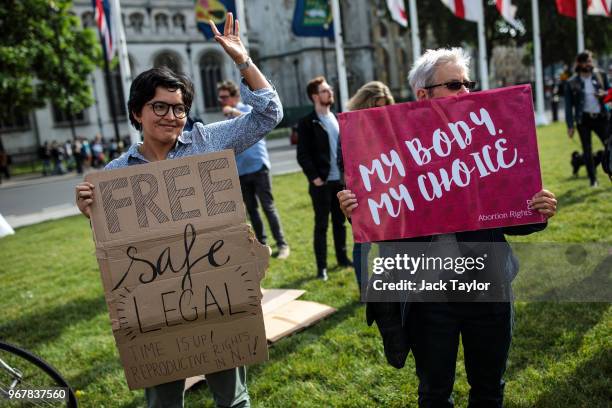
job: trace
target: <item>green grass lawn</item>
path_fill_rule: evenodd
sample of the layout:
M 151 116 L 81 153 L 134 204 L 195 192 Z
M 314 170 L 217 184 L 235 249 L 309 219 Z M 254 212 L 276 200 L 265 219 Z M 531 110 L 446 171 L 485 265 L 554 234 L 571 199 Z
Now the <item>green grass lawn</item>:
M 307 291 L 303 299 L 326 303 L 338 309 L 337 313 L 313 327 L 279 342 L 270 349 L 270 360 L 249 369 L 249 386 L 254 407 L 393 407 L 416 406 L 418 382 L 414 370 L 414 359 L 410 356 L 404 369 L 396 370 L 386 364 L 377 328 L 365 325 L 364 306 L 359 303 L 353 269 L 336 267 L 330 253 L 330 280 L 326 283 L 316 280 L 312 244 L 313 215 L 305 179 L 301 173 L 274 178 L 274 192 L 292 252 L 287 262 L 273 259 L 262 286 L 270 288 L 299 288 Z M 86 407 L 144 406 L 143 391 L 129 392 L 111 331 L 89 225 L 83 217 L 73 217 L 19 229 L 15 235 L 0 240 L 0 337 L 33 350 L 58 367 L 81 393 L 80 402 Z M 612 399 L 612 309 L 609 303 L 520 303 L 516 304 L 516 323 L 506 379 L 506 407 L 609 407 Z M 578 180 L 572 177 L 568 162 L 571 151 L 580 148 L 567 140 L 564 126 L 559 124 L 539 129 L 539 146 L 545 187 L 556 193 L 559 199 L 559 212 L 544 232 L 520 239 L 524 242 L 609 242 L 612 235 L 612 187 L 600 172 L 601 188 L 589 189 L 584 167 Z M 469 389 L 460 351 L 454 395 L 458 406 L 465 408 Z M 211 395 L 205 386 L 188 393 L 187 406 L 213 406 Z

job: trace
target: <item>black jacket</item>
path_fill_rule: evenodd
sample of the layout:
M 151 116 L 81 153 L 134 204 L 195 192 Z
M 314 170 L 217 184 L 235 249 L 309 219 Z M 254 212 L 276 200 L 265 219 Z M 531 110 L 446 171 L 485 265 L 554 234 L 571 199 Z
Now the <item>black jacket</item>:
M 411 336 L 408 317 L 410 309 L 410 302 L 366 302 L 366 318 L 369 326 L 376 320 L 383 342 L 385 355 L 389 364 L 397 368 L 403 367 L 407 356 L 410 350 Z M 490 263 L 493 267 L 504 268 L 503 274 L 507 279 L 509 284 L 518 272 L 518 261 L 514 256 L 511 248 L 505 238 L 505 234 L 512 235 L 526 235 L 543 230 L 548 223 L 541 223 L 508 227 L 459 232 L 455 234 L 462 256 L 478 257 L 483 255 L 477 253 L 485 249 L 481 246 L 473 246 L 468 243 L 503 243 L 494 253 L 496 259 L 491 259 Z M 401 240 L 402 242 L 421 243 L 425 246 L 432 241 L 433 236 L 427 236 Z M 416 256 L 422 251 L 415 245 Z
M 318 117 L 315 110 L 300 120 L 297 129 L 298 136 L 297 151 L 297 160 L 303 171 L 310 182 L 318 177 L 326 181 L 330 171 L 330 153 L 329 138 L 327 132 Z

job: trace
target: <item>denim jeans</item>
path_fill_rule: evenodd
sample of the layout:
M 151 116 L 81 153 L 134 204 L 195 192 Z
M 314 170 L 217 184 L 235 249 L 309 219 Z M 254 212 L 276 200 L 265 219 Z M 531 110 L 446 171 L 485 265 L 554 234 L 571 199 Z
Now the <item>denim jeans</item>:
M 354 264 L 356 279 L 361 293 L 362 282 L 368 282 L 368 266 L 367 259 L 370 251 L 371 245 L 370 243 L 354 243 L 353 250 L 353 264 Z

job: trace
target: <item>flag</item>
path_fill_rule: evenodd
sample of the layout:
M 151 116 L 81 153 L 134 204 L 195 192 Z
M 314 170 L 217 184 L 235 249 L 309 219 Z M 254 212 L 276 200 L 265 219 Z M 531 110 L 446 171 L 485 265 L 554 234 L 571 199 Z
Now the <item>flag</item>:
M 611 15 L 612 4 L 612 0 L 589 0 L 587 10 L 587 15 L 597 15 L 610 17 Z
M 108 61 L 112 60 L 115 51 L 114 42 L 114 38 L 111 21 L 112 21 L 111 17 L 109 0 L 91 0 L 94 8 L 94 18 L 99 31 L 103 49 L 103 50 Z
M 454 13 L 456 17 L 466 20 L 476 22 L 483 18 L 483 11 L 482 0 L 441 0 L 443 4 L 444 4 Z
M 561 15 L 572 18 L 576 19 L 576 0 L 556 0 L 556 5 L 558 13 Z
M 297 0 L 292 25 L 292 31 L 296 36 L 315 37 L 325 37 L 334 38 L 333 22 L 333 18 L 329 2 L 328 0 Z
M 195 14 L 197 27 L 207 39 L 215 38 L 211 29 L 208 21 L 213 21 L 219 31 L 223 34 L 227 13 L 231 12 L 235 18 L 236 16 L 236 9 L 234 0 L 195 0 Z
M 507 22 L 516 29 L 522 32 L 524 28 L 521 22 L 515 19 L 517 8 L 516 6 L 512 4 L 511 0 L 496 0 L 496 6 L 498 10 L 506 22 Z
M 404 0 L 386 0 L 387 6 L 389 10 L 391 16 L 393 20 L 394 20 L 403 27 L 408 27 L 408 18 L 404 2 Z

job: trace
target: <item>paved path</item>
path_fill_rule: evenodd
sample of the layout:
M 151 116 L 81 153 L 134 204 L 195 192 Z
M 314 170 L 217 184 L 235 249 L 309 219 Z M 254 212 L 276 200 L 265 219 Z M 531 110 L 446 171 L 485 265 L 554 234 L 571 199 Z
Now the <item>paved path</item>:
M 73 173 L 60 176 L 38 177 L 37 176 L 19 177 L 4 182 L 0 186 L 0 213 L 13 228 L 29 225 L 48 220 L 61 218 L 79 213 L 74 201 L 74 186 L 82 180 L 82 176 Z M 295 146 L 290 145 L 288 139 L 277 139 L 268 141 L 268 147 L 272 168 L 272 175 L 286 174 L 300 170 L 296 160 Z

